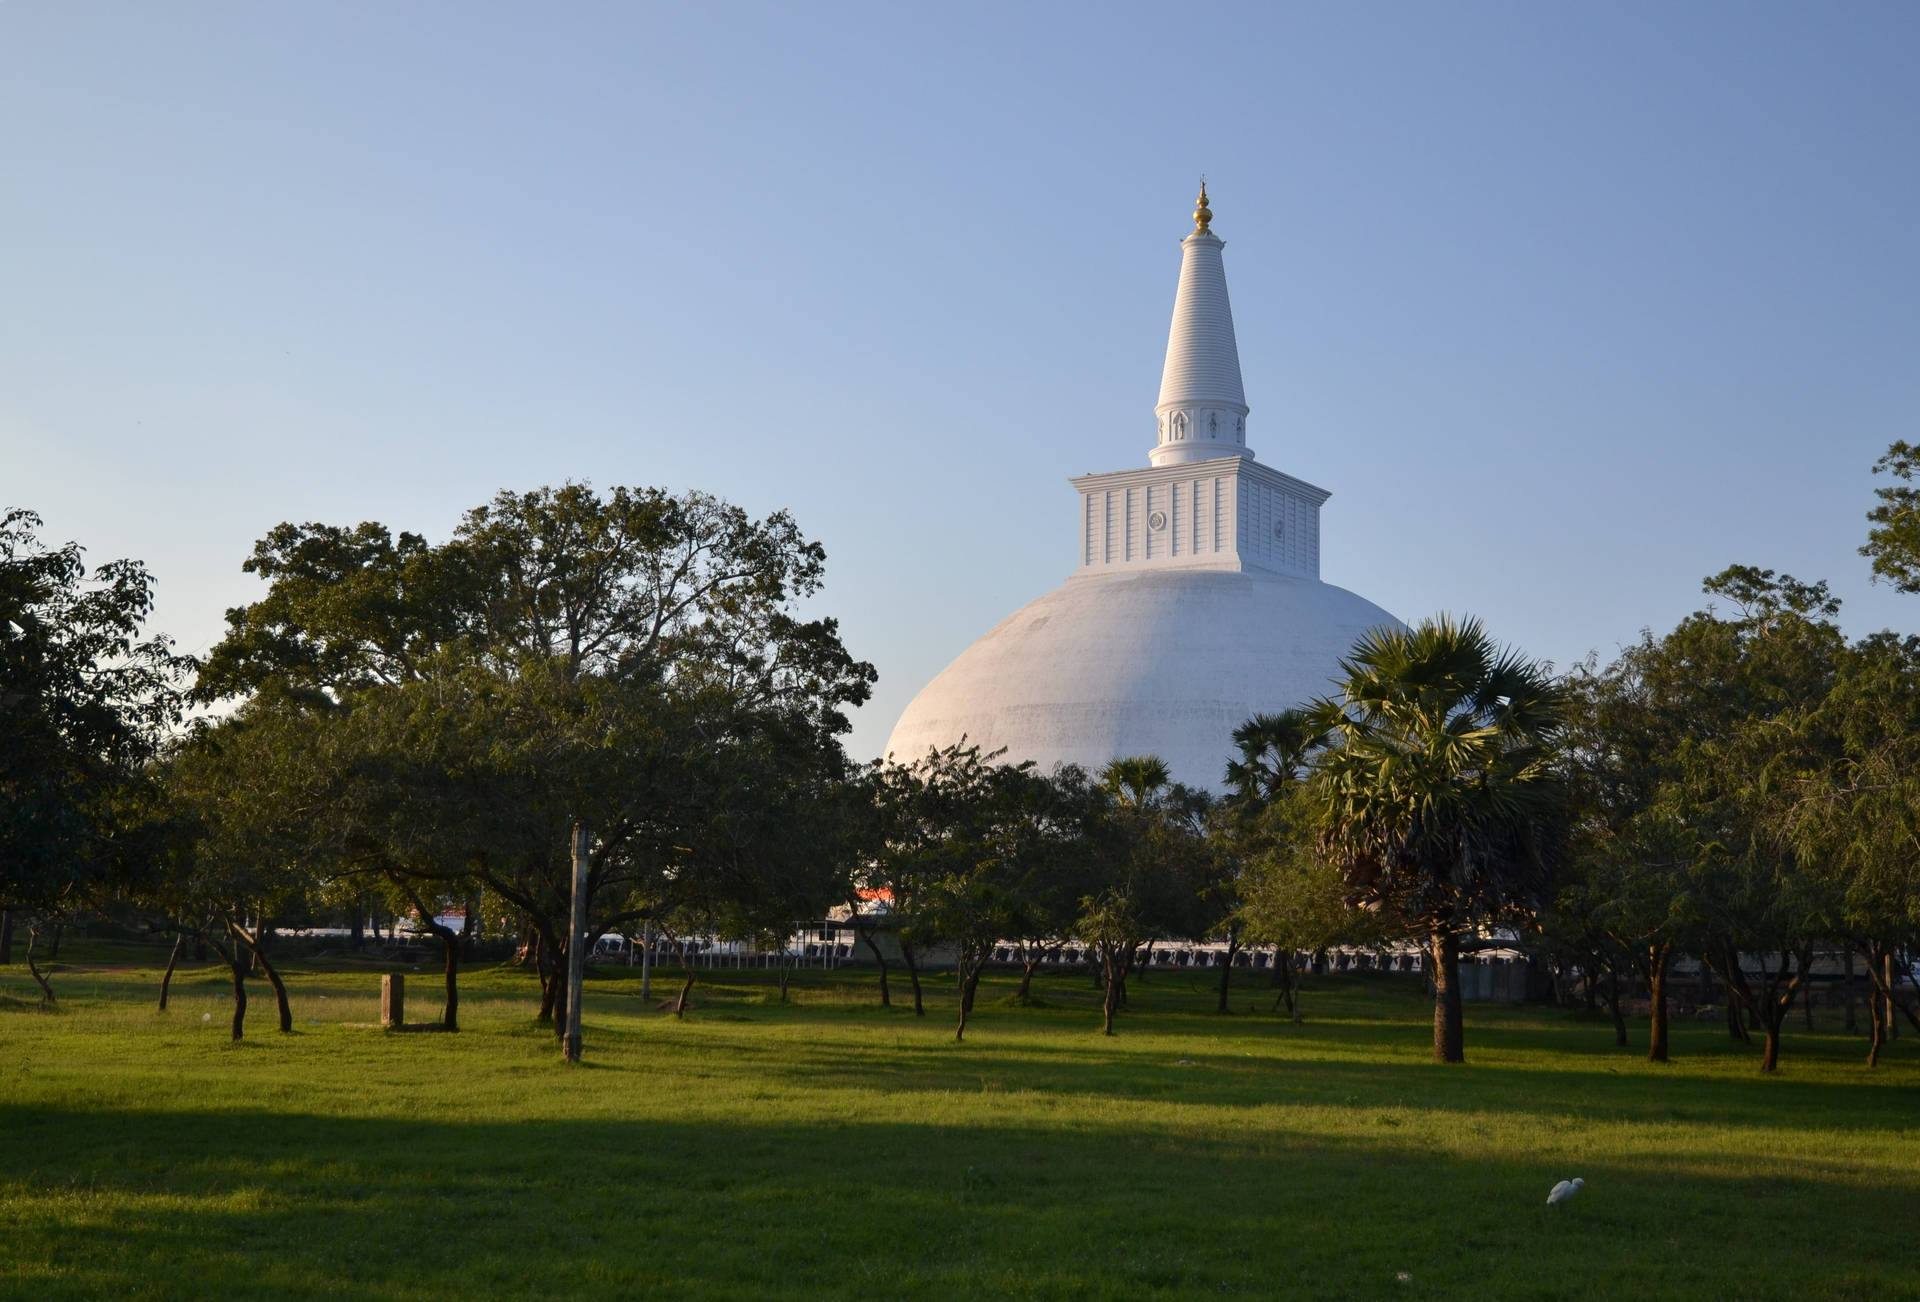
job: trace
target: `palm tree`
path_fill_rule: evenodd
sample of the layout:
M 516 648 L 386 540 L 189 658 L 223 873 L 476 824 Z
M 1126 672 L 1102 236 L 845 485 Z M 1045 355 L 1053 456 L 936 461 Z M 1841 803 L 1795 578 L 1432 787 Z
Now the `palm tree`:
M 1262 805 L 1274 799 L 1303 773 L 1313 752 L 1326 743 L 1326 733 L 1313 711 L 1295 707 L 1276 714 L 1258 714 L 1236 729 L 1232 738 L 1241 758 L 1228 761 L 1225 777 L 1237 803 Z
M 1313 781 L 1324 843 L 1358 901 L 1406 917 L 1426 934 L 1435 993 L 1434 1056 L 1440 1062 L 1464 1060 L 1457 956 L 1462 935 L 1506 911 L 1537 907 L 1547 884 L 1546 848 L 1565 810 L 1565 795 L 1551 760 L 1567 711 L 1566 693 L 1547 668 L 1496 646 L 1479 621 L 1442 616 L 1410 629 L 1381 629 L 1363 636 L 1343 664 L 1339 699 L 1317 706 L 1331 743 L 1318 759 Z
M 1114 758 L 1100 772 L 1101 785 L 1123 805 L 1136 811 L 1144 811 L 1157 807 L 1170 784 L 1170 770 L 1164 761 L 1153 754 Z

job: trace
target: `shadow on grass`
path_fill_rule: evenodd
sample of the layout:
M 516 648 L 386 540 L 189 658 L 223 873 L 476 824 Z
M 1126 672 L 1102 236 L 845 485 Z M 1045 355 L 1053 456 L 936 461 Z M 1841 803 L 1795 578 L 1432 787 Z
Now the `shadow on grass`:
M 980 1127 L 915 1123 L 907 1098 L 896 1116 L 718 1125 L 617 1119 L 459 1123 L 268 1114 L 0 1109 L 0 1132 L 10 1136 L 5 1280 L 38 1297 L 575 1297 L 615 1290 L 680 1298 L 1073 1298 L 1474 1296 L 1912 1298 L 1914 1254 L 1886 1232 L 1885 1213 L 1915 1192 L 1800 1179 L 1720 1179 L 1662 1171 L 1657 1163 L 1588 1164 L 1583 1199 L 1560 1210 L 1541 1205 L 1547 1185 L 1571 1172 L 1509 1152 L 1469 1161 L 1382 1144 L 1255 1134 L 1198 1135 L 1148 1126 L 1126 1133 L 1037 1126 Z

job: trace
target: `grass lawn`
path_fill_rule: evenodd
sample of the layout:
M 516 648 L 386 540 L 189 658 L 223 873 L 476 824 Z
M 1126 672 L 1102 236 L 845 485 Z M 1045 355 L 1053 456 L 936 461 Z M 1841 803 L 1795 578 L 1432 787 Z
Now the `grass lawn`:
M 1469 1007 L 1466 1066 L 1430 1062 L 1430 1007 L 1408 978 L 1328 979 L 1310 988 L 1303 1027 L 1269 1015 L 1265 990 L 1242 990 L 1234 1017 L 1215 1016 L 1205 975 L 1154 975 L 1107 1040 L 1085 977 L 1047 980 L 1039 1008 L 1004 1007 L 1010 981 L 988 988 L 965 1044 L 952 1042 L 950 985 L 936 989 L 927 1020 L 876 1006 L 871 972 L 803 975 L 784 1006 L 759 974 L 705 973 L 686 1022 L 652 1011 L 624 970 L 588 984 L 585 1065 L 564 1068 L 523 974 L 480 971 L 463 984 L 461 1035 L 387 1034 L 375 1028 L 375 972 L 289 964 L 297 1033 L 276 1034 L 269 989 L 256 985 L 246 1041 L 230 1044 L 219 970 L 184 971 L 168 1014 L 151 1007 L 162 953 L 72 945 L 55 978 L 59 1010 L 43 1013 L 23 965 L 0 968 L 0 1296 L 38 1298 L 923 1298 L 1920 1298 L 1920 1038 L 1903 1037 L 1870 1073 L 1860 1036 L 1790 1033 L 1777 1077 L 1759 1077 L 1756 1050 L 1730 1045 L 1719 1023 L 1675 1028 L 1673 1064 L 1658 1068 L 1613 1045 L 1609 1026 L 1552 1010 Z M 411 980 L 411 1016 L 434 1014 L 432 962 Z M 1565 1208 L 1543 1206 L 1550 1185 L 1579 1174 L 1589 1188 Z

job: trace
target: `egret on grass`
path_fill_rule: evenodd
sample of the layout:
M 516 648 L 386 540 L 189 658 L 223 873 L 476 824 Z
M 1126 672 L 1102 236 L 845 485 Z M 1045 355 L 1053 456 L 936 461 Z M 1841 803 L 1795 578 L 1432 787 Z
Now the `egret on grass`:
M 1563 1180 L 1553 1186 L 1546 1201 L 1549 1206 L 1556 1206 L 1569 1200 L 1584 1188 L 1585 1180 L 1577 1177 L 1570 1180 Z

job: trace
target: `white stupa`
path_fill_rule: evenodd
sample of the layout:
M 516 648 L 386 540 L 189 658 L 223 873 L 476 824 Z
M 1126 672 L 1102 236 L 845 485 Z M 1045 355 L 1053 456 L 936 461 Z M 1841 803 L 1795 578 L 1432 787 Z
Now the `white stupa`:
M 1043 770 L 1068 761 L 1096 770 L 1115 756 L 1155 754 L 1167 762 L 1176 781 L 1219 790 L 1237 727 L 1257 713 L 1276 711 L 1328 693 L 1340 660 L 1365 630 L 1398 623 L 1388 612 L 1347 590 L 1320 582 L 1319 511 L 1329 492 L 1258 463 L 1245 438 L 1248 413 L 1221 253 L 1203 185 L 1183 257 L 1156 414 L 1159 436 L 1148 467 L 1076 477 L 1078 567 L 1063 586 L 1017 610 L 954 660 L 911 701 L 888 739 L 888 755 L 903 763 L 964 738 L 988 751 L 1005 748 L 1007 761 L 1035 760 Z

